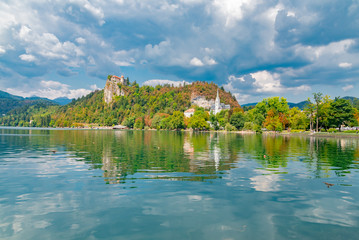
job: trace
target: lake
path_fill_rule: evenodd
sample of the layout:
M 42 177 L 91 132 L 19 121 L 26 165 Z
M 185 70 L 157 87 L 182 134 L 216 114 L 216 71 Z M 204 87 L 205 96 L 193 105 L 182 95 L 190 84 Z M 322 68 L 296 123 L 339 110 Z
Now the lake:
M 305 136 L 286 136 L 244 135 L 229 133 L 204 133 L 148 131 L 94 130 L 63 130 L 8 128 L 0 128 L 0 239 L 203 239 L 358 239 L 359 227 L 359 138 L 317 138 Z

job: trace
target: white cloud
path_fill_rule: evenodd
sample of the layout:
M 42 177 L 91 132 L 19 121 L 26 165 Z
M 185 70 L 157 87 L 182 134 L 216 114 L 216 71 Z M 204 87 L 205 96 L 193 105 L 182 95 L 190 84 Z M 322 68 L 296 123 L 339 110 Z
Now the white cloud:
M 76 42 L 80 44 L 85 44 L 86 43 L 86 39 L 81 37 L 77 37 L 79 38 L 76 38 Z
M 341 64 L 340 62 L 338 66 L 342 68 L 351 68 L 352 67 L 352 63 L 345 62 L 341 62 Z
M 235 77 L 234 75 L 230 75 L 228 78 L 229 81 L 236 81 L 245 82 L 244 77 Z
M 100 90 L 100 88 L 95 84 L 91 85 L 90 84 L 90 88 L 95 91 L 96 90 Z
M 345 92 L 350 90 L 354 88 L 354 86 L 352 85 L 347 85 L 341 88 L 343 89 L 341 90 L 345 91 Z
M 169 49 L 171 45 L 171 42 L 168 40 L 160 42 L 158 45 L 154 45 L 148 44 L 145 46 L 145 53 L 148 57 L 152 58 L 161 56 L 165 54 Z
M 164 80 L 158 79 L 151 79 L 153 80 L 148 80 L 143 83 L 143 85 L 153 86 L 162 85 L 168 84 L 176 86 L 182 85 L 183 86 L 185 84 L 190 84 L 189 82 L 183 81 Z
M 23 54 L 19 56 L 20 59 L 24 61 L 31 62 L 35 61 L 36 59 L 33 55 L 29 54 Z
M 250 74 L 255 81 L 253 84 L 256 88 L 256 91 L 260 93 L 266 93 L 264 92 L 273 93 L 282 93 L 286 91 L 295 91 L 293 92 L 302 91 L 309 91 L 311 88 L 307 85 L 301 85 L 297 87 L 286 87 L 282 86 L 280 78 L 280 74 L 276 73 L 271 73 L 267 71 L 258 71 L 260 72 L 252 73 Z
M 199 67 L 204 66 L 204 64 L 201 60 L 196 57 L 192 58 L 190 61 L 190 65 Z
M 69 88 L 69 85 L 65 84 L 55 81 L 50 81 L 52 80 L 48 81 L 42 80 L 40 83 L 41 86 L 45 88 L 53 88 L 57 89 L 59 88 L 64 89 Z
M 212 11 L 216 14 L 221 18 L 223 19 L 226 27 L 231 27 L 235 26 L 236 22 L 242 20 L 245 14 L 254 10 L 259 1 L 255 0 L 214 0 L 212 4 Z
M 134 57 L 131 56 L 136 56 L 138 51 L 136 50 L 124 51 L 126 50 L 115 51 L 111 56 L 109 56 L 114 63 L 119 66 L 130 66 L 134 65 L 136 61 Z
M 60 42 L 59 40 L 54 34 L 46 32 L 41 34 L 35 32 L 27 26 L 23 25 L 18 33 L 19 41 L 20 39 L 25 46 L 26 44 L 26 51 L 28 55 L 21 58 L 22 60 L 27 59 L 24 61 L 34 60 L 36 55 L 44 58 L 50 60 L 64 60 L 63 62 L 67 65 L 71 66 L 75 66 L 79 65 L 73 60 L 84 55 L 83 51 L 79 48 L 73 43 L 68 41 Z
M 258 72 L 249 74 L 255 79 L 254 85 L 257 87 L 257 92 L 268 92 L 277 93 L 282 91 L 282 88 L 280 83 L 279 74 L 276 73 L 272 74 L 270 72 L 266 71 L 260 71 Z
M 0 54 L 4 54 L 6 51 L 1 45 L 0 48 Z
M 92 85 L 90 86 L 91 90 L 82 88 L 78 89 L 70 89 L 70 86 L 56 81 L 47 81 L 43 80 L 38 83 L 39 88 L 31 90 L 27 90 L 11 88 L 7 88 L 6 91 L 12 94 L 20 96 L 27 97 L 35 96 L 42 97 L 50 99 L 54 99 L 60 97 L 66 97 L 71 99 L 81 97 L 88 94 L 94 90 L 98 89 L 96 85 Z
M 204 56 L 203 62 L 207 65 L 216 65 L 217 63 L 214 59 L 207 56 L 205 58 Z

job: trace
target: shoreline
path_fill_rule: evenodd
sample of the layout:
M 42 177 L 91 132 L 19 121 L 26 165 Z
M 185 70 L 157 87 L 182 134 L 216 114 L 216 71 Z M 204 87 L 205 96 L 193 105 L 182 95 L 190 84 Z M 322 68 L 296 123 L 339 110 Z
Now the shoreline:
M 266 131 L 261 133 L 261 135 L 266 136 L 294 136 L 317 137 L 322 137 L 339 138 L 343 137 L 354 138 L 359 138 L 359 133 L 352 133 L 338 132 L 334 133 L 322 132 L 314 133 L 316 132 L 285 132 L 287 131 L 280 132 Z M 0 129 L 12 129 L 35 130 L 105 130 L 128 131 L 164 131 L 175 132 L 178 130 L 168 130 L 146 129 L 115 129 L 112 127 L 106 126 L 87 128 L 83 128 L 75 127 L 71 128 L 49 127 L 24 127 L 4 126 L 0 126 Z M 250 135 L 259 134 L 254 131 L 250 130 L 234 131 L 218 130 L 196 131 L 189 129 L 185 129 L 177 132 L 187 132 L 210 133 L 226 133 L 224 134 L 232 133 L 244 135 Z

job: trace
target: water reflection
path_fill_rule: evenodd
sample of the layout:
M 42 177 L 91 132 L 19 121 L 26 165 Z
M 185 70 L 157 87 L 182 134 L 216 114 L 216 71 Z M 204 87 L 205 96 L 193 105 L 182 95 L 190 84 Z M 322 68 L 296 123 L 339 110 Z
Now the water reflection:
M 288 166 L 297 163 L 305 167 L 305 176 L 315 178 L 328 178 L 335 176 L 344 176 L 351 173 L 351 169 L 358 169 L 359 150 L 358 139 L 348 138 L 335 139 L 281 136 L 242 135 L 237 134 L 164 132 L 152 131 L 98 131 L 80 130 L 68 131 L 0 129 L 0 140 L 3 146 L 2 152 L 6 153 L 6 148 L 10 148 L 16 151 L 24 151 L 28 149 L 48 152 L 52 149 L 57 149 L 57 156 L 60 152 L 75 154 L 79 161 L 84 161 L 92 169 L 100 169 L 104 172 L 102 176 L 107 183 L 121 183 L 127 179 L 146 178 L 164 178 L 169 179 L 202 181 L 219 177 L 228 170 L 238 167 L 238 163 L 252 159 L 259 164 L 252 178 L 254 188 L 261 191 L 268 189 L 277 190 L 276 182 L 280 179 L 280 174 L 287 174 Z M 51 174 L 51 165 L 43 169 Z
M 184 239 L 260 239 L 265 236 L 269 239 L 327 239 L 334 235 L 338 239 L 353 239 L 359 228 L 358 183 L 359 139 L 343 138 L 321 138 L 278 136 L 244 135 L 233 134 L 142 131 L 36 130 L 0 129 L 0 220 L 0 239 L 29 239 L 40 237 L 46 239 L 120 239 L 145 238 L 149 236 L 158 239 L 169 239 L 174 233 Z M 334 184 L 329 189 L 324 182 Z

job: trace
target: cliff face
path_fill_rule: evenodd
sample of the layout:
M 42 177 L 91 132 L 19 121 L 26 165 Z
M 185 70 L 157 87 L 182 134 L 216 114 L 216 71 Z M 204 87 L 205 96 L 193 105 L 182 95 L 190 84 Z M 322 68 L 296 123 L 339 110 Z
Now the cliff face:
M 112 76 L 111 78 L 107 80 L 104 90 L 104 101 L 108 104 L 112 102 L 114 96 L 124 96 L 125 94 L 125 93 L 118 85 L 120 84 L 125 85 L 124 77 L 123 76 L 120 78 L 116 76 Z
M 214 99 L 206 100 L 207 99 L 203 96 L 195 96 L 195 98 L 193 93 L 191 99 L 191 104 L 194 105 L 198 105 L 196 106 L 202 107 L 206 109 L 210 109 L 215 103 Z

